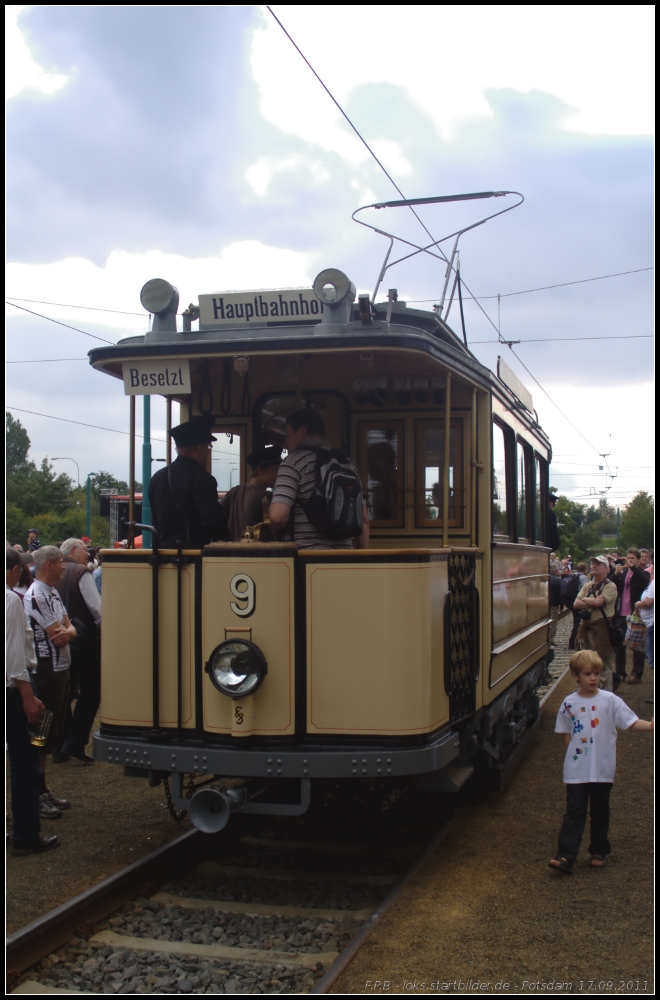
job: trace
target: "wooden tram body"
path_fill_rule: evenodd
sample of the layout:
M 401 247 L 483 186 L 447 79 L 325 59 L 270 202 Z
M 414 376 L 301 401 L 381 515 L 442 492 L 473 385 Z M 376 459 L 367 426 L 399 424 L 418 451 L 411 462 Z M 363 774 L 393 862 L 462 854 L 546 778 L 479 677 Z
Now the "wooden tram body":
M 94 738 L 94 755 L 151 779 L 172 776 L 174 801 L 189 806 L 185 790 L 218 776 L 253 779 L 222 806 L 250 812 L 302 812 L 307 807 L 312 779 L 412 779 L 418 788 L 457 790 L 479 761 L 494 779 L 538 721 L 536 688 L 545 673 L 548 654 L 548 550 L 543 541 L 550 446 L 530 406 L 475 359 L 463 343 L 435 313 L 408 308 L 401 302 L 376 303 L 368 312 L 349 301 L 344 311 L 294 312 L 288 318 L 227 320 L 226 298 L 205 296 L 198 331 L 157 330 L 91 352 L 91 365 L 121 379 L 125 365 L 189 361 L 191 391 L 177 396 L 182 421 L 203 412 L 214 414 L 215 432 L 240 438 L 241 482 L 247 477 L 246 456 L 254 447 L 278 441 L 287 415 L 304 405 L 320 409 L 331 445 L 348 451 L 359 470 L 370 513 L 369 549 L 298 550 L 293 543 L 214 543 L 201 550 L 122 550 L 103 553 L 102 722 Z M 248 638 L 263 651 L 268 672 L 255 694 L 235 700 L 215 689 L 205 668 L 215 646 L 234 637 Z M 301 782 L 298 803 L 277 801 L 281 778 Z M 199 828 L 218 829 L 207 804 Z M 216 323 L 219 300 L 226 312 Z

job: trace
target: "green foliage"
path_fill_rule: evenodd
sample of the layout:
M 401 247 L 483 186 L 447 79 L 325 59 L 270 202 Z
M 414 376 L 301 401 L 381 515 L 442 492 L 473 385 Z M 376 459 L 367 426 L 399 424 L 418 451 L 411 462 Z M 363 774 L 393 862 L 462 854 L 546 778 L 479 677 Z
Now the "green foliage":
M 622 515 L 620 533 L 621 544 L 624 548 L 629 546 L 654 548 L 654 500 L 647 492 L 643 491 L 635 496 L 625 509 Z
M 555 509 L 561 540 L 560 555 L 571 554 L 575 562 L 606 549 L 614 548 L 612 542 L 604 545 L 603 538 L 613 539 L 616 533 L 616 511 L 603 496 L 597 506 L 592 507 L 574 502 L 563 496 L 559 496 Z M 637 495 L 622 513 L 620 547 L 633 546 L 653 547 L 654 504 L 652 497 L 643 491 Z
M 67 474 L 56 474 L 46 458 L 39 467 L 27 458 L 31 443 L 27 430 L 7 412 L 6 423 L 7 453 L 7 478 L 6 539 L 12 544 L 19 543 L 26 548 L 28 527 L 39 529 L 41 544 L 54 544 L 70 537 L 80 537 L 86 533 L 86 490 L 84 485 L 78 487 Z M 91 498 L 91 538 L 94 545 L 109 545 L 109 526 L 107 520 L 100 516 L 99 489 L 112 488 L 121 493 L 128 493 L 128 483 L 117 480 L 109 473 L 101 471 L 92 481 Z
M 26 430 L 22 426 L 19 421 L 14 420 L 10 412 L 6 412 L 6 460 L 7 474 L 9 475 L 26 465 L 27 457 L 30 445 L 30 440 Z

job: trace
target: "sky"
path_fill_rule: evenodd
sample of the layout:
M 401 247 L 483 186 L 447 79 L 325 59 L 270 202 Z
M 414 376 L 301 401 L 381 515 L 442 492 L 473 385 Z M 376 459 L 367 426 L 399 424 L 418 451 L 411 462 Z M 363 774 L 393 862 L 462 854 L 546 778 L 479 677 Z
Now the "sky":
M 362 291 L 372 292 L 387 243 L 350 220 L 356 207 L 399 196 L 266 8 L 261 6 L 9 5 L 7 17 L 7 298 L 7 404 L 31 435 L 33 458 L 57 457 L 56 467 L 73 475 L 104 469 L 127 479 L 128 437 L 128 409 L 121 383 L 91 370 L 85 355 L 95 345 L 147 330 L 138 290 L 149 277 L 164 277 L 179 287 L 181 308 L 209 291 L 308 285 L 323 267 L 340 267 Z M 615 507 L 653 485 L 652 210 L 653 6 L 602 5 L 595 20 L 592 5 L 276 6 L 272 9 L 407 197 L 489 190 L 521 191 L 525 204 L 461 238 L 461 271 L 467 290 L 465 314 L 469 348 L 493 371 L 500 354 L 532 393 L 540 421 L 553 442 L 552 485 L 580 502 L 596 502 L 604 489 Z M 389 270 L 383 288 L 397 287 L 400 298 L 430 309 L 440 296 L 445 269 L 426 255 Z M 503 207 L 500 199 L 419 210 L 435 239 Z M 374 222 L 416 242 L 427 237 L 410 214 L 395 210 L 370 214 Z M 154 438 L 164 439 L 164 400 L 153 399 Z M 594 282 L 582 279 L 634 271 Z M 550 284 L 562 287 L 515 295 Z M 496 343 L 499 331 L 514 349 Z M 456 308 L 448 322 L 461 327 Z

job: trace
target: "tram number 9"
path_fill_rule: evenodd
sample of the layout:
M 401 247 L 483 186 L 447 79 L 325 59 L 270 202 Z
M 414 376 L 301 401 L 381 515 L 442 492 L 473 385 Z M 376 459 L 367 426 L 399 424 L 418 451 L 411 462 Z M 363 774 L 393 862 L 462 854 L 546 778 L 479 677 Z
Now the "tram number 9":
M 246 618 L 250 616 L 254 613 L 256 606 L 256 587 L 254 582 L 250 577 L 245 574 L 237 574 L 232 579 L 230 583 L 230 590 L 232 594 L 242 604 L 240 605 L 232 601 L 230 605 L 231 610 L 239 617 Z

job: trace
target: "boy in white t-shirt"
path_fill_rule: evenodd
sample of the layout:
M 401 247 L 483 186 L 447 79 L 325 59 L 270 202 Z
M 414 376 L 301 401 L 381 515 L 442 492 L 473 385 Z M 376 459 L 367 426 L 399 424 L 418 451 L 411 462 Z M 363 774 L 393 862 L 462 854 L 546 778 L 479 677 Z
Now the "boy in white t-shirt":
M 653 730 L 655 724 L 640 719 L 620 697 L 599 687 L 603 663 L 594 650 L 582 650 L 570 657 L 569 666 L 579 685 L 577 692 L 565 698 L 558 712 L 555 731 L 564 734 L 566 749 L 563 777 L 567 790 L 567 808 L 560 832 L 557 855 L 549 863 L 552 868 L 564 874 L 571 874 L 577 857 L 586 819 L 589 800 L 591 818 L 590 867 L 603 868 L 611 848 L 608 838 L 610 811 L 609 800 L 616 767 L 616 729 Z

